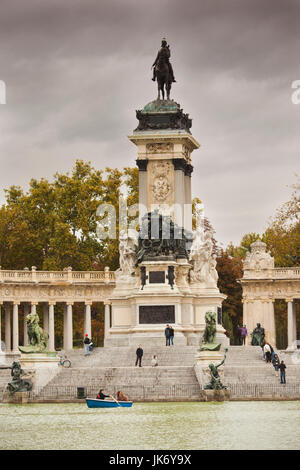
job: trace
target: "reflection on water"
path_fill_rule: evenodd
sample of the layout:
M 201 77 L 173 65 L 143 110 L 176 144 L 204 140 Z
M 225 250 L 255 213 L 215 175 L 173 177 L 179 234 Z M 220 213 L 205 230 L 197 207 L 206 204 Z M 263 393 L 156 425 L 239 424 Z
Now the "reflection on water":
M 138 403 L 127 409 L 118 408 L 112 409 L 88 409 L 85 404 L 48 404 L 16 405 L 0 404 L 0 449 L 137 449 L 287 449 L 300 449 L 300 401 L 282 402 L 235 402 L 213 403 Z

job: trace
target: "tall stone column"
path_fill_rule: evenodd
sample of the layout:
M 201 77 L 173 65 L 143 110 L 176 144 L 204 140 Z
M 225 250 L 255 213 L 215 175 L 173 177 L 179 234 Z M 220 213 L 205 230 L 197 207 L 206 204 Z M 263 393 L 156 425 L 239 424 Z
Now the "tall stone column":
M 90 302 L 86 302 L 85 304 L 85 308 L 84 325 L 84 337 L 87 333 L 88 335 L 88 336 L 91 340 L 92 335 L 91 326 L 91 307 L 92 303 Z
M 19 344 L 19 334 L 18 315 L 18 308 L 20 304 L 19 302 L 14 302 L 13 305 L 13 332 L 12 336 L 13 344 L 13 353 L 19 353 L 19 348 L 18 350 Z
M 5 344 L 6 352 L 11 352 L 11 304 L 7 303 L 5 305 Z
M 105 302 L 105 306 L 104 325 L 104 336 L 105 340 L 109 335 L 110 321 L 110 304 L 109 302 Z
M 64 350 L 66 350 L 67 342 L 67 305 L 65 302 L 64 307 L 64 313 L 63 330 L 63 346 Z
M 1 330 L 1 326 L 2 322 L 1 324 L 2 316 L 2 310 L 3 302 L 0 302 L 0 357 L 3 354 L 2 349 L 2 341 Z
M 185 230 L 192 231 L 192 203 L 191 182 L 191 177 L 193 170 L 193 166 L 189 164 L 186 164 L 185 171 L 185 196 L 184 217 L 184 226 Z
M 184 227 L 184 206 L 186 201 L 185 184 L 185 173 L 186 161 L 183 157 L 178 159 L 173 159 L 174 169 L 174 186 L 176 189 L 174 195 L 174 206 L 175 204 L 174 213 L 174 220 L 180 227 Z
M 54 317 L 54 310 L 55 302 L 49 302 L 49 307 L 48 326 L 48 330 L 49 336 L 48 347 L 49 351 L 55 351 L 55 336 Z
M 296 335 L 295 326 L 294 316 L 293 299 L 289 298 L 290 299 L 286 299 L 287 305 L 288 328 L 288 348 L 286 349 L 295 349 L 296 347 L 295 339 Z
M 43 303 L 43 328 L 48 334 L 49 332 L 49 304 L 47 303 Z
M 149 160 L 146 159 L 142 160 L 138 160 L 136 161 L 139 171 L 139 203 L 140 207 L 139 214 L 139 219 L 140 221 L 147 211 L 151 209 L 147 207 L 147 199 L 148 201 L 147 194 L 147 167 L 148 161 Z
M 72 302 L 68 302 L 67 304 L 66 317 L 65 316 L 66 322 L 66 330 L 65 334 L 66 334 L 65 340 L 65 344 L 64 348 L 65 350 L 69 350 L 73 348 L 73 335 L 72 316 L 72 308 L 73 304 Z
M 28 340 L 28 331 L 26 319 L 29 313 L 29 305 L 28 303 L 24 303 L 24 317 L 23 334 L 23 342 L 24 346 L 28 346 L 29 341 Z

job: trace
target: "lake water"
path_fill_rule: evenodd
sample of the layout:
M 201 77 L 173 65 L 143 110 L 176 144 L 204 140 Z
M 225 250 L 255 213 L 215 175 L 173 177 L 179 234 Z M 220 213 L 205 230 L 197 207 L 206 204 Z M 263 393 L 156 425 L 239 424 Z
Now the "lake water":
M 0 404 L 0 449 L 136 449 L 173 450 L 188 449 L 300 449 L 300 401 L 268 402 L 178 403 L 137 403 L 128 409 L 88 409 L 85 404 L 39 404 L 17 405 Z

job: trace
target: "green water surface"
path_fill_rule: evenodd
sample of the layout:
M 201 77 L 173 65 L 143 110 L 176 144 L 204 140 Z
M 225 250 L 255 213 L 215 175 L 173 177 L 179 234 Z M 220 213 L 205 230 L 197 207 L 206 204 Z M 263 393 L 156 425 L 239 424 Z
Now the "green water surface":
M 183 449 L 300 449 L 300 401 L 295 401 L 271 402 L 179 403 L 135 403 L 132 408 L 88 409 L 85 404 L 41 404 L 19 405 L 0 404 L 0 449 L 129 449 L 152 449 L 156 450 Z

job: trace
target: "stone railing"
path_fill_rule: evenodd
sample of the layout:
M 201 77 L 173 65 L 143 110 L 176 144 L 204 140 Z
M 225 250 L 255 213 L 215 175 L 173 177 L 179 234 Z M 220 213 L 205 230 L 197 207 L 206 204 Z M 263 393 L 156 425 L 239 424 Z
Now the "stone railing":
M 0 270 L 0 283 L 54 283 L 63 281 L 70 283 L 85 283 L 89 282 L 98 283 L 115 283 L 115 273 L 106 267 L 104 271 L 73 271 L 70 267 L 63 271 L 38 271 L 34 266 L 31 270 L 27 269 L 21 270 Z
M 243 279 L 286 279 L 284 280 L 293 279 L 300 279 L 300 267 L 279 267 L 281 268 L 263 269 L 256 269 L 258 270 L 252 269 L 245 269 Z

